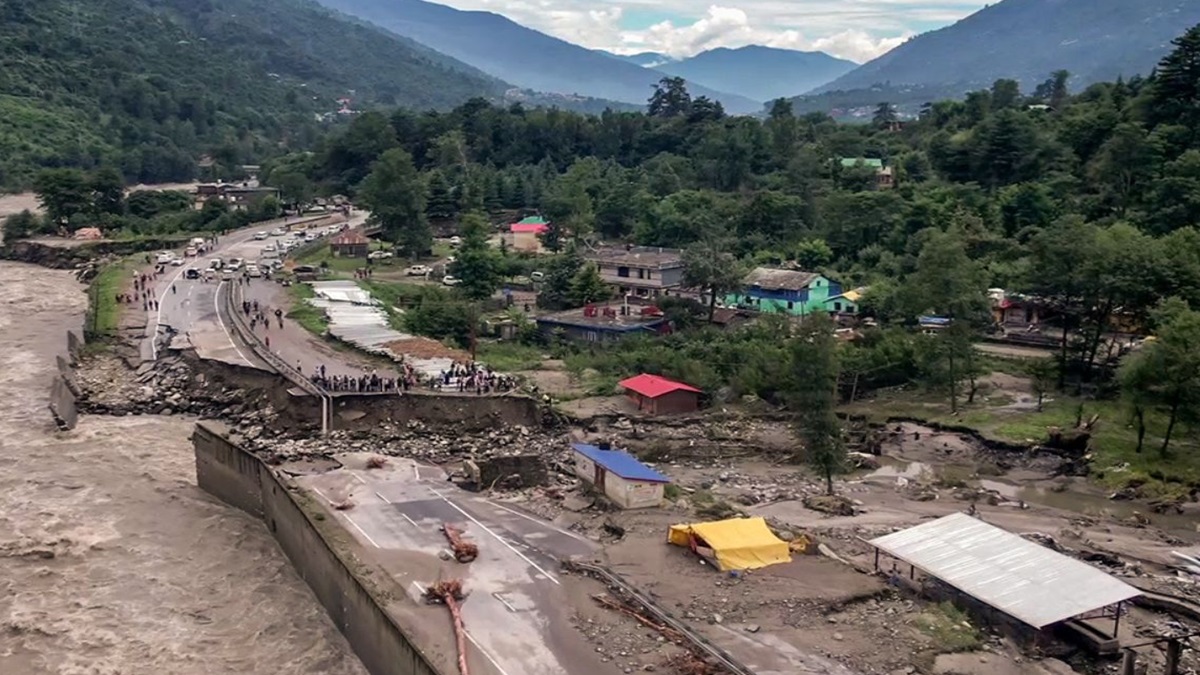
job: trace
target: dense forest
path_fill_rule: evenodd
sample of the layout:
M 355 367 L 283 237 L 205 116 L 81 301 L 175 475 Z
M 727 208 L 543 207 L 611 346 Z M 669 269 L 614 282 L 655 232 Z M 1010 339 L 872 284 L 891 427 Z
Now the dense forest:
M 168 0 L 150 3 L 139 0 L 8 0 L 0 8 L 0 187 L 28 187 L 35 171 L 42 168 L 114 166 L 131 182 L 169 182 L 193 178 L 199 157 L 211 154 L 220 170 L 252 162 L 284 150 L 309 147 L 322 131 L 315 114 L 338 110 L 337 98 L 350 95 L 355 105 L 406 105 L 416 109 L 447 108 L 476 95 L 502 95 L 505 85 L 403 38 L 345 20 L 306 0 Z

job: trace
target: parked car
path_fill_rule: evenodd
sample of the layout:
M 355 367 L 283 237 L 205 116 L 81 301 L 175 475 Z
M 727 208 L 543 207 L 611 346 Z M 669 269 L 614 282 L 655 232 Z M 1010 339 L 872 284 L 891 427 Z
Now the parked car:
M 173 258 L 170 263 L 173 266 L 181 266 L 185 264 L 184 258 Z
M 184 253 L 185 257 L 195 257 L 198 252 L 196 248 L 190 246 L 185 249 Z
M 218 270 L 222 269 L 224 262 L 219 258 L 214 258 L 209 261 L 209 267 L 213 269 Z
M 276 228 L 270 232 L 270 236 L 275 237 L 279 237 L 287 235 L 287 230 L 283 228 Z
M 393 251 L 384 250 L 377 250 L 369 253 L 368 258 L 373 260 L 393 258 Z
M 442 284 L 448 286 L 455 286 L 460 284 L 461 280 L 451 275 L 445 275 L 442 280 Z
M 265 240 L 270 236 L 266 231 L 261 231 L 256 233 L 253 237 L 253 239 L 258 241 Z
M 248 277 L 255 278 L 259 278 L 262 276 L 262 272 L 257 265 L 249 264 L 246 268 L 246 273 Z
M 449 240 L 449 244 L 453 247 L 461 246 L 462 240 L 460 236 L 452 236 Z
M 241 269 L 242 265 L 242 260 L 239 258 L 232 258 L 227 261 L 226 265 L 226 269 L 230 271 L 235 272 Z
M 311 242 L 316 240 L 319 236 L 316 232 L 310 231 L 304 234 L 304 242 Z
M 184 273 L 184 278 L 190 280 L 200 279 L 201 274 L 199 270 L 195 268 L 188 268 Z
M 424 265 L 414 265 L 407 268 L 405 272 L 406 276 L 426 276 L 433 270 L 429 267 Z
M 157 264 L 168 264 L 172 262 L 175 258 L 174 254 L 169 251 L 162 251 L 157 254 L 155 260 Z
M 221 281 L 231 281 L 234 279 L 234 275 L 232 271 L 227 268 L 226 270 L 222 272 L 221 277 Z
M 545 274 L 540 271 L 535 271 L 530 273 L 530 279 L 535 282 L 539 282 L 545 280 Z

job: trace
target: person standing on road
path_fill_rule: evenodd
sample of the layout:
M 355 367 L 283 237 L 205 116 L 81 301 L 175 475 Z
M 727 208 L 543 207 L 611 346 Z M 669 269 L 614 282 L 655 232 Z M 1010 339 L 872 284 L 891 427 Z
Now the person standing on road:
M 265 336 L 265 344 L 267 349 L 269 350 L 270 348 L 270 340 L 269 336 Z
M 174 284 L 172 284 L 171 287 L 172 294 L 175 294 L 176 292 L 176 288 Z

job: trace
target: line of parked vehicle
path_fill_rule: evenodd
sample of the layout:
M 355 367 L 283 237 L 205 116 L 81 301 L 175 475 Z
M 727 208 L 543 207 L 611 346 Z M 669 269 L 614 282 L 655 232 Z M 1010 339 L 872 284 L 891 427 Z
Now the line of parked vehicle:
M 299 246 L 336 233 L 346 228 L 345 223 L 293 232 L 281 227 L 270 231 L 259 231 L 251 239 L 259 241 L 277 238 L 262 249 L 260 260 L 250 261 L 235 257 L 224 259 L 217 257 L 211 258 L 204 269 L 193 265 L 184 271 L 184 279 L 232 280 L 239 271 L 251 278 L 260 278 L 282 268 L 284 254 Z M 158 265 L 183 266 L 190 259 L 198 258 L 210 249 L 209 240 L 201 237 L 190 239 L 181 256 L 170 250 L 157 251 L 154 260 Z

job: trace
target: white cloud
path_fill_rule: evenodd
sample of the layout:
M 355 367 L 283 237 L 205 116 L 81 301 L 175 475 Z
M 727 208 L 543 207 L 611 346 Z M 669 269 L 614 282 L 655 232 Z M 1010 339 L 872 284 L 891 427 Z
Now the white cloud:
M 737 8 L 711 4 L 711 0 L 435 0 L 462 9 L 480 9 L 500 13 L 524 25 L 584 46 L 619 52 L 657 51 L 683 58 L 716 46 L 734 47 L 756 44 L 793 49 L 824 51 L 838 57 L 863 62 L 881 55 L 918 33 L 935 26 L 947 25 L 985 6 L 983 0 L 739 0 Z M 690 19 L 665 20 L 641 30 L 622 30 L 622 19 L 647 12 Z

